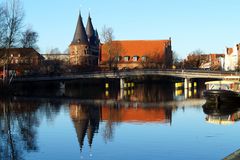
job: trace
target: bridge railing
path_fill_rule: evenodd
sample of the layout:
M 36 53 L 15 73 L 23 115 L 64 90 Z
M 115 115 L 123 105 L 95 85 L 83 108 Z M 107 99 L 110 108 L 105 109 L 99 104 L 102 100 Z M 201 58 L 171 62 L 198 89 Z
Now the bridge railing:
M 172 69 L 134 69 L 132 70 L 124 70 L 104 71 L 84 72 L 77 74 L 64 74 L 55 76 L 47 75 L 24 76 L 16 77 L 13 79 L 16 81 L 33 80 L 61 80 L 61 79 L 65 80 L 69 79 L 88 78 L 118 78 L 130 76 L 153 75 L 162 75 L 179 77 L 184 78 L 194 78 L 201 77 L 201 78 L 205 77 L 210 78 L 211 76 L 214 78 L 218 77 L 218 78 L 231 75 L 240 75 L 239 72 L 235 72 L 217 71 L 196 70 L 192 70 Z

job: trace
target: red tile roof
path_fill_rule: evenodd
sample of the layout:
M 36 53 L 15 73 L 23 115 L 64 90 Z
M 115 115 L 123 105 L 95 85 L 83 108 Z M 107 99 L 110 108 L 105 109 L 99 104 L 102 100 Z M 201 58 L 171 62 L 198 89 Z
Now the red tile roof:
M 114 44 L 118 43 L 120 46 L 122 51 L 120 55 L 121 56 L 131 56 L 129 57 L 136 56 L 152 56 L 155 54 L 164 55 L 166 47 L 171 44 L 171 40 L 126 40 L 120 41 L 120 40 L 118 41 L 113 41 Z M 106 46 L 104 43 L 101 47 L 101 61 L 106 61 L 108 60 L 108 56 L 106 50 Z

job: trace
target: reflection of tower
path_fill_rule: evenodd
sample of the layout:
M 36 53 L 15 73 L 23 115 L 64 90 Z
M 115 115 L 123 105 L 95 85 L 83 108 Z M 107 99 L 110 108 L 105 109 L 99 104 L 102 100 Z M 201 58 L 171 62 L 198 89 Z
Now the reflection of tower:
M 99 107 L 90 106 L 89 109 L 89 119 L 88 134 L 88 139 L 89 145 L 91 148 L 92 144 L 93 138 L 94 137 L 94 133 L 97 133 L 99 128 L 100 115 L 99 108 Z
M 92 142 L 94 137 L 94 133 L 97 133 L 99 126 L 100 116 L 99 107 L 92 106 L 88 106 L 76 105 L 70 104 L 70 114 L 74 124 L 74 126 L 76 130 L 78 140 L 79 142 L 81 152 L 83 147 L 85 135 L 87 134 L 89 146 L 91 147 L 92 146 Z

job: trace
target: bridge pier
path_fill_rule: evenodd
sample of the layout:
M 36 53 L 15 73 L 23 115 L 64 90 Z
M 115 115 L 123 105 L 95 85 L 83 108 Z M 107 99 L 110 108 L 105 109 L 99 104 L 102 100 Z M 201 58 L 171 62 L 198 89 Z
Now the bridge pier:
M 59 88 L 62 89 L 66 90 L 65 89 L 65 82 L 60 82 L 59 84 Z
M 126 84 L 124 79 L 122 78 L 120 78 L 120 89 L 124 89 Z
M 184 81 L 184 96 L 186 100 L 189 96 L 190 98 L 192 94 L 191 91 L 192 86 L 191 81 L 189 78 L 185 78 Z
M 63 95 L 65 94 L 65 82 L 60 82 L 59 84 L 60 94 Z
M 189 78 L 185 78 L 184 81 L 184 89 L 187 89 L 191 87 L 191 85 L 189 85 L 191 82 Z

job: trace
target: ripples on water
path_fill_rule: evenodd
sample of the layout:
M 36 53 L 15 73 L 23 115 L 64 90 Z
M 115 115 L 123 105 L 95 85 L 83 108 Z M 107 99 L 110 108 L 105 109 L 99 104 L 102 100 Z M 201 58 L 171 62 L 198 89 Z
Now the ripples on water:
M 221 159 L 229 155 L 234 152 L 238 155 L 239 141 L 239 125 L 238 121 L 240 114 L 238 106 L 232 107 L 225 106 L 220 110 L 206 104 L 201 97 L 202 88 L 199 85 L 187 92 L 181 87 L 176 88 L 174 83 L 160 82 L 152 84 L 135 84 L 135 87 L 124 90 L 119 90 L 114 88 L 106 89 L 86 86 L 72 89 L 44 91 L 35 91 L 30 94 L 22 93 L 16 96 L 0 99 L 0 118 L 1 137 L 0 148 L 0 159 L 59 159 L 101 159 L 105 160 L 140 159 L 217 159 Z

